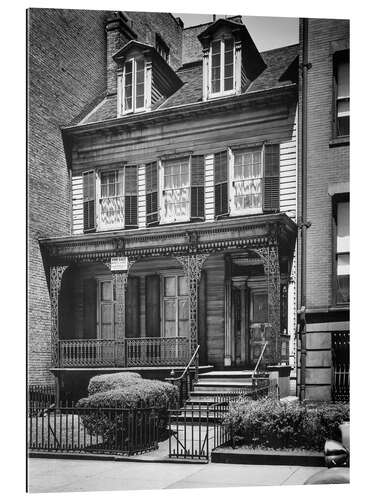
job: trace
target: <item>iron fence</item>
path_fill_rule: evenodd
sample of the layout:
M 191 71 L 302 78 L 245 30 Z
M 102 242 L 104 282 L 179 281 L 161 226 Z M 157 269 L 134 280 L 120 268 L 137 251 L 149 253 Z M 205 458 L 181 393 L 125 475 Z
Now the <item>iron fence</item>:
M 45 410 L 56 402 L 56 397 L 55 386 L 31 385 L 28 388 L 28 415 L 34 415 Z
M 157 449 L 159 438 L 159 413 L 162 408 L 154 407 L 141 407 L 133 409 L 121 407 L 107 408 L 100 407 L 96 408 L 83 408 L 72 405 L 65 404 L 58 409 L 54 408 L 40 413 L 29 414 L 28 425 L 28 446 L 31 451 L 113 454 L 130 455 Z
M 349 332 L 333 332 L 332 335 L 332 400 L 336 402 L 343 401 L 349 401 L 350 383 L 350 336 Z
M 227 443 L 233 443 L 233 437 L 231 428 L 223 423 L 227 415 L 230 403 L 241 398 L 246 398 L 255 400 L 267 397 L 278 398 L 278 391 L 276 379 L 256 378 L 254 382 L 254 386 L 250 389 L 239 388 L 230 392 L 220 393 L 214 396 L 213 401 L 207 402 L 200 402 L 188 401 L 181 409 L 169 409 L 169 458 L 194 459 L 208 461 L 211 453 L 214 449 Z

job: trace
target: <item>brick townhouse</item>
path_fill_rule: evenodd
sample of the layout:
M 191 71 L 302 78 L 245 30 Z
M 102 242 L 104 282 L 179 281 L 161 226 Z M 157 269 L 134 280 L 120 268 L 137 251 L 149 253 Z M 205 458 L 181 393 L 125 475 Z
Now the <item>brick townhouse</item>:
M 347 399 L 349 395 L 349 215 L 349 20 L 306 19 L 300 21 L 300 60 L 302 64 L 299 94 L 299 139 L 298 206 L 300 233 L 298 244 L 299 251 L 298 266 L 298 300 L 300 332 L 299 353 L 298 388 L 302 399 L 314 400 Z
M 40 335 L 50 347 L 42 365 L 56 377 L 59 389 L 66 394 L 82 393 L 89 377 L 100 372 L 136 369 L 146 376 L 164 376 L 172 369 L 182 369 L 197 351 L 200 365 L 223 370 L 253 368 L 265 344 L 264 366 L 289 362 L 289 334 L 295 330 L 295 273 L 293 267 L 297 231 L 296 212 L 298 65 L 298 44 L 260 53 L 239 15 L 186 29 L 171 14 L 117 13 L 106 15 L 102 33 L 106 36 L 105 89 L 97 89 L 91 102 L 69 121 L 60 120 L 66 162 L 57 166 L 64 171 L 65 199 L 56 193 L 47 193 L 65 208 L 65 226 L 38 235 L 45 270 L 44 287 L 50 282 L 51 329 Z M 90 59 L 95 46 L 88 44 L 87 58 L 81 65 L 103 73 L 103 65 Z M 47 295 L 43 306 L 48 310 Z

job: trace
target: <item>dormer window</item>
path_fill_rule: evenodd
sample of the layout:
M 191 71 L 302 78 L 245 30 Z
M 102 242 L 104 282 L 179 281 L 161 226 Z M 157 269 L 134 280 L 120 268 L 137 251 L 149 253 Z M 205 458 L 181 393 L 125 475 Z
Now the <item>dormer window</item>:
M 117 64 L 117 116 L 120 117 L 127 114 L 150 111 L 156 108 L 162 102 L 176 91 L 182 86 L 182 82 L 175 72 L 169 65 L 165 58 L 167 58 L 169 53 L 168 47 L 164 44 L 164 50 L 161 45 L 158 50 L 153 46 L 139 42 L 135 40 L 131 40 L 121 49 L 112 56 Z
M 132 59 L 125 62 L 123 72 L 123 84 L 124 86 L 122 108 L 122 114 L 127 113 L 141 111 L 145 111 L 145 64 L 143 59 Z
M 202 45 L 203 65 L 203 101 L 220 97 L 238 95 L 246 91 L 249 86 L 266 67 L 266 65 L 249 34 L 246 27 L 241 20 L 218 19 L 199 34 L 198 38 Z
M 210 96 L 212 97 L 225 95 L 234 93 L 235 89 L 234 74 L 234 41 L 232 37 L 219 40 L 215 40 L 211 43 L 210 54 Z

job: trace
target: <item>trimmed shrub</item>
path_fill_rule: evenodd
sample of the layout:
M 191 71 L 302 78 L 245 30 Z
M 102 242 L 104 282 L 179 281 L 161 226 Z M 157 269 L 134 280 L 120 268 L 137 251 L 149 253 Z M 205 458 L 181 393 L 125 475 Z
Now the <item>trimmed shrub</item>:
M 241 438 L 251 446 L 258 446 L 272 448 L 298 448 L 322 450 L 326 439 L 338 439 L 340 435 L 339 426 L 342 422 L 349 420 L 349 405 L 324 403 L 314 408 L 301 404 L 290 404 L 268 399 L 250 401 L 242 398 L 234 402 L 230 403 L 229 410 L 224 422 L 230 429 L 234 439 Z
M 133 372 L 121 372 L 117 373 L 107 374 L 95 376 L 90 379 L 88 387 L 88 396 L 98 393 L 121 388 L 126 388 L 130 386 L 138 383 L 143 380 L 140 374 Z
M 86 415 L 82 415 L 82 421 L 88 433 L 102 435 L 106 439 L 115 439 L 114 433 L 126 433 L 128 429 L 128 420 L 124 420 L 120 412 L 112 411 L 106 411 L 96 412 L 95 409 L 100 408 L 124 408 L 133 409 L 151 407 L 155 407 L 155 411 L 159 418 L 159 430 L 165 429 L 168 421 L 168 407 L 174 407 L 177 402 L 178 392 L 176 387 L 169 383 L 156 380 L 148 380 L 140 378 L 135 379 L 136 383 L 101 392 L 94 393 L 89 396 L 78 401 L 77 406 L 79 408 L 88 410 Z

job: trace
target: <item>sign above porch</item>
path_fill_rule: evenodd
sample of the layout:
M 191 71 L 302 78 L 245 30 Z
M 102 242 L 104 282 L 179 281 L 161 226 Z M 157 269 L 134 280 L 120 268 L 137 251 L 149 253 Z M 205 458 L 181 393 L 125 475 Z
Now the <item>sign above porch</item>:
M 128 271 L 129 265 L 128 261 L 128 257 L 124 256 L 126 257 L 112 257 L 110 263 L 111 271 Z

